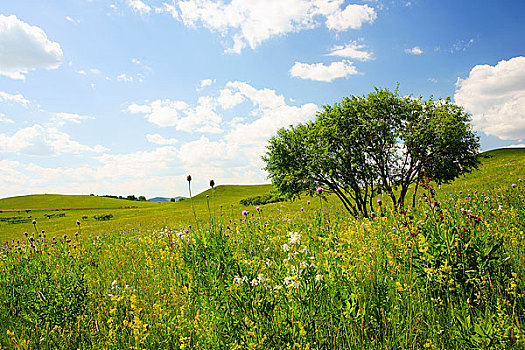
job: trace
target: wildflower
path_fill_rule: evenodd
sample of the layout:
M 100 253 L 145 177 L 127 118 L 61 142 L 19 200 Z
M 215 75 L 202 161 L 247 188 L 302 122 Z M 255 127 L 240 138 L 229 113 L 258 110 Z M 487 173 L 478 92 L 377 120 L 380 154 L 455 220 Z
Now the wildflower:
M 80 226 L 81 222 L 78 220 L 76 220 L 76 224 Z
M 318 194 L 321 194 L 323 192 L 323 188 L 319 186 L 316 190 Z
M 517 185 L 513 183 L 511 186 L 513 187 L 511 188 L 515 188 L 516 186 Z
M 215 184 L 214 180 L 212 178 L 210 181 L 210 187 L 212 187 L 213 188 Z
M 290 246 L 289 245 L 285 243 L 284 245 L 283 243 L 282 249 L 283 247 L 283 251 L 288 252 L 290 250 Z
M 319 282 L 323 281 L 324 277 L 325 276 L 321 274 L 317 274 L 315 277 L 315 281 L 318 282 Z
M 288 241 L 291 244 L 299 244 L 301 240 L 301 234 L 300 234 L 296 232 L 291 232 L 287 234 L 288 238 L 289 236 Z
M 192 178 L 191 175 L 187 175 L 187 181 L 190 182 L 191 182 Z
M 378 197 L 377 199 L 377 203 L 380 207 L 382 205 L 382 201 L 380 197 Z
M 311 204 L 310 200 L 308 200 L 307 203 L 309 206 Z
M 520 178 L 519 177 L 518 182 L 522 182 L 522 178 Z
M 248 211 L 247 210 L 243 210 L 242 213 L 242 215 L 246 215 L 244 216 L 248 215 Z
M 185 234 L 189 233 L 189 230 L 188 229 L 184 229 L 183 232 Z
M 304 209 L 305 208 L 301 207 L 301 211 L 304 211 Z
M 301 282 L 296 280 L 292 280 L 294 281 L 291 281 L 290 287 L 292 288 L 299 289 L 301 285 Z
M 258 211 L 260 211 L 260 207 L 258 206 L 257 206 L 254 208 Z
M 259 280 L 255 279 L 253 279 L 250 284 L 252 285 L 250 286 L 257 286 L 259 284 Z

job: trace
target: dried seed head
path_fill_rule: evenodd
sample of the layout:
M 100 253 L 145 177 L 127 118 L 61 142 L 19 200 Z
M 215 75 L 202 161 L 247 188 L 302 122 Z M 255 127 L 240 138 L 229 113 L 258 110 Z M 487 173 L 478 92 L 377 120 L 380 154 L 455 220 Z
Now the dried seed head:
M 214 180 L 212 178 L 210 181 L 210 187 L 212 187 L 213 188 L 215 184 Z
M 190 182 L 191 182 L 192 178 L 191 175 L 187 175 L 187 181 Z

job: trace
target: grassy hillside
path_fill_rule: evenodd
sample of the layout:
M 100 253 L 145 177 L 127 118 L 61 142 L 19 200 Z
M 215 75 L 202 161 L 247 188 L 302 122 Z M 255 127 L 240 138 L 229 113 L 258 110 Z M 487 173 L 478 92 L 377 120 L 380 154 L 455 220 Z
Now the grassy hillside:
M 133 230 L 144 225 L 154 228 L 167 226 L 180 228 L 195 224 L 192 204 L 200 225 L 208 222 L 215 203 L 215 215 L 226 220 L 239 217 L 242 209 L 248 209 L 251 215 L 255 214 L 253 208 L 246 208 L 239 204 L 240 199 L 266 194 L 272 191 L 272 185 L 223 185 L 215 187 L 214 193 L 209 189 L 194 196 L 192 202 L 188 199 L 178 203 L 164 202 L 144 202 L 123 200 L 103 197 L 74 195 L 33 195 L 0 199 L 0 210 L 4 210 L 0 215 L 0 241 L 18 237 L 25 231 L 30 232 L 34 231 L 32 220 L 37 220 L 39 230 L 44 230 L 50 235 L 61 235 L 77 231 L 76 220 L 81 220 L 83 233 L 96 235 L 102 232 Z M 525 179 L 525 149 L 499 149 L 482 154 L 480 169 L 461 177 L 452 183 L 441 186 L 438 195 L 444 196 L 452 193 L 474 189 L 481 191 L 497 191 L 517 182 L 520 177 Z M 276 203 L 263 206 L 265 215 L 275 215 L 281 213 L 297 213 L 306 208 L 308 197 L 295 202 Z M 104 221 L 95 220 L 95 216 L 111 216 L 110 220 Z M 330 205 L 340 206 L 339 201 L 335 198 L 329 198 Z M 319 203 L 317 199 L 312 201 L 312 208 L 318 207 Z M 5 212 L 7 209 L 21 209 L 18 211 Z M 29 209 L 44 209 L 50 209 L 35 211 Z M 82 208 L 84 209 L 68 210 L 72 208 Z
M 255 185 L 249 186 L 225 185 L 216 187 L 213 195 L 211 189 L 196 195 L 192 200 L 188 199 L 178 203 L 166 202 L 144 202 L 123 200 L 103 197 L 75 195 L 60 195 L 52 194 L 23 196 L 0 199 L 0 241 L 21 236 L 23 232 L 31 232 L 35 231 L 32 221 L 37 220 L 37 230 L 45 230 L 50 236 L 68 234 L 77 231 L 76 220 L 81 220 L 83 233 L 94 234 L 116 230 L 129 230 L 145 225 L 149 225 L 153 227 L 196 225 L 192 209 L 192 204 L 199 222 L 203 223 L 209 219 L 208 203 L 212 212 L 214 199 L 217 216 L 222 215 L 230 217 L 239 213 L 243 209 L 238 202 L 242 199 L 253 196 L 262 195 L 271 191 L 272 185 Z M 94 217 L 108 216 L 110 220 L 98 220 Z
M 30 210 L 45 209 L 100 208 L 114 208 L 137 207 L 149 207 L 155 204 L 142 201 L 132 201 L 128 200 L 94 196 L 80 195 L 39 194 L 33 195 L 12 197 L 0 199 L 0 210 L 19 209 L 32 209 Z

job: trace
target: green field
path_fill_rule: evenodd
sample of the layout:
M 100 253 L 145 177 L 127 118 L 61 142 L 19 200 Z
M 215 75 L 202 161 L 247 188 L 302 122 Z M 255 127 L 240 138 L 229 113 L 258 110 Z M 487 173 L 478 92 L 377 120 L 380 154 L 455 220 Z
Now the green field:
M 45 195 L 1 199 L 0 246 L 0 348 L 13 349 L 424 349 L 525 349 L 525 180 L 525 149 L 505 149 L 484 153 L 479 170 L 440 187 L 433 183 L 418 192 L 416 207 L 394 212 L 386 202 L 371 219 L 354 219 L 347 214 L 335 198 L 309 198 L 261 206 L 260 210 L 238 204 L 241 199 L 271 192 L 273 186 L 219 186 L 179 203 L 134 202 L 97 197 Z M 100 222 L 93 217 L 111 214 L 110 220 Z M 47 238 L 38 237 L 43 229 Z M 26 222 L 16 223 L 15 216 Z

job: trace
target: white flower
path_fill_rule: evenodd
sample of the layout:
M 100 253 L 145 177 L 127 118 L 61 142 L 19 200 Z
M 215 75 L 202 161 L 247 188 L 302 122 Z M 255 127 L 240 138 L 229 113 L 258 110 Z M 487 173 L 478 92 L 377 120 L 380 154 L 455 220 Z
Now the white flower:
M 284 286 L 285 285 L 291 284 L 289 283 L 291 282 L 293 278 L 289 276 L 285 277 L 285 278 L 283 282 Z
M 257 277 L 258 282 L 260 283 L 264 283 L 266 280 L 266 279 L 263 274 L 259 274 Z
M 301 282 L 296 280 L 295 280 L 293 281 L 292 281 L 290 286 L 293 288 L 297 289 L 300 288 L 301 284 Z
M 287 234 L 288 238 L 289 236 L 288 241 L 291 244 L 299 244 L 301 240 L 301 234 L 300 234 L 296 232 L 291 232 Z
M 283 243 L 282 249 L 283 247 L 283 251 L 288 252 L 290 250 L 290 246 L 289 245 L 285 243 L 284 245 Z
M 118 284 L 117 280 L 114 280 L 111 285 L 112 285 L 111 288 L 112 289 L 116 289 L 117 287 L 117 282 Z
M 251 285 L 253 286 L 257 286 L 259 283 L 260 282 L 256 279 L 254 279 L 251 281 Z
M 317 274 L 315 277 L 316 282 L 320 282 L 323 281 L 324 277 L 322 274 Z

